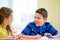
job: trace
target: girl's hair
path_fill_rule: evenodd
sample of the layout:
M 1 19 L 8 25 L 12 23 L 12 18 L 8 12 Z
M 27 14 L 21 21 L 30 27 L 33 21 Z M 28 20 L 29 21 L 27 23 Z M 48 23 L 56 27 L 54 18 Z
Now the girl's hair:
M 12 10 L 10 8 L 6 7 L 2 7 L 0 10 L 0 24 L 2 24 L 5 17 L 6 18 L 10 18 L 8 17 L 12 14 Z M 12 30 L 10 29 L 10 25 L 7 25 L 6 29 L 9 34 L 9 31 L 12 35 Z

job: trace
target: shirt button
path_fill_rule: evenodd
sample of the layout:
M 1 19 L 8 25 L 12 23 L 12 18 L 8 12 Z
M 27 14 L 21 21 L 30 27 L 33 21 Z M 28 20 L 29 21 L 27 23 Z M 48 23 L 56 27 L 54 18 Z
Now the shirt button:
M 41 33 L 41 32 L 40 31 L 40 33 Z
M 41 29 L 41 28 L 40 27 L 40 29 Z

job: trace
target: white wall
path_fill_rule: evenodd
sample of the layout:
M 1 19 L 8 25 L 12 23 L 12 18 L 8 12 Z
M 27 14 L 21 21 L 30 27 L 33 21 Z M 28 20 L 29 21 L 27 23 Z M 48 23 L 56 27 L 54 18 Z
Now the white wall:
M 27 24 L 28 23 L 32 21 L 33 21 L 34 18 L 33 18 L 35 11 L 37 8 L 37 0 L 13 0 L 12 4 L 13 2 L 12 6 L 13 4 L 12 8 L 14 12 L 13 15 L 14 21 L 13 19 L 13 24 L 12 24 L 15 29 L 16 30 L 21 32 L 25 27 Z
M 13 4 L 9 4 L 13 2 L 9 2 L 12 0 L 0 0 L 0 7 L 5 7 L 3 6 L 11 8 L 11 5 Z

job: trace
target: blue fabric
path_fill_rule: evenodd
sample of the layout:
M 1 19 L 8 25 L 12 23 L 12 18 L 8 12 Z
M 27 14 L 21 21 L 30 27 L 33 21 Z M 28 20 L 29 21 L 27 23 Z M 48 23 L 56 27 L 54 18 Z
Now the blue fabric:
M 45 33 L 49 33 L 53 35 L 53 36 L 57 34 L 58 32 L 49 22 L 45 22 L 42 26 L 36 26 L 34 22 L 32 22 L 28 24 L 21 33 L 25 35 L 29 35 L 33 36 L 39 34 L 39 35 L 44 36 Z

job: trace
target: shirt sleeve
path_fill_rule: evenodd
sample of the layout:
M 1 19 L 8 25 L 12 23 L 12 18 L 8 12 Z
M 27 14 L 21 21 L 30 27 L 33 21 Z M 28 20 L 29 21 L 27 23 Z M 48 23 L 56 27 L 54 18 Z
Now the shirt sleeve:
M 3 38 L 4 36 L 0 31 L 0 38 Z
M 28 35 L 29 35 L 30 31 L 30 29 L 28 25 L 23 29 L 23 32 L 22 30 L 21 34 Z
M 49 28 L 49 33 L 50 33 L 54 36 L 55 34 L 56 36 L 58 32 L 51 24 Z
M 5 33 L 0 31 L 0 38 L 7 38 L 9 36 Z

